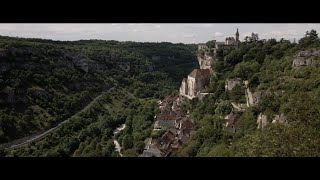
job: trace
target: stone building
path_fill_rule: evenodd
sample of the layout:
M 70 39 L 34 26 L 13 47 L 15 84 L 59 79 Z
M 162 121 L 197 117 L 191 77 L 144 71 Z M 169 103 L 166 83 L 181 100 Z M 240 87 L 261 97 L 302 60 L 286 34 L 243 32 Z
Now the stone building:
M 164 127 L 174 127 L 175 125 L 175 119 L 177 118 L 176 114 L 175 114 L 172 112 L 168 113 L 162 114 L 157 118 L 157 121 L 155 123 L 155 128 Z
M 227 130 L 228 131 L 232 133 L 235 133 L 236 131 L 236 124 L 240 117 L 240 114 L 236 113 L 238 114 L 231 115 L 229 116 L 225 125 L 225 126 Z
M 196 98 L 200 92 L 208 86 L 210 82 L 210 76 L 211 74 L 209 69 L 195 69 L 188 75 L 188 79 L 184 78 L 180 87 L 180 95 L 184 96 L 190 99 Z
M 227 37 L 225 40 L 225 42 L 216 42 L 215 45 L 215 50 L 223 49 L 224 50 L 235 48 L 239 48 L 240 42 L 239 37 L 239 33 L 237 28 L 237 31 L 235 35 L 236 38 L 232 37 Z

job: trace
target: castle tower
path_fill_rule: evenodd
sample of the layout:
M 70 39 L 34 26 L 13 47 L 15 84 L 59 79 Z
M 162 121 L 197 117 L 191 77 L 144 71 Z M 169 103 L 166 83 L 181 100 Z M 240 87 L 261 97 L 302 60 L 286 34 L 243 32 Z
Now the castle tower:
M 238 29 L 237 27 L 236 37 L 236 41 L 239 41 L 239 34 Z

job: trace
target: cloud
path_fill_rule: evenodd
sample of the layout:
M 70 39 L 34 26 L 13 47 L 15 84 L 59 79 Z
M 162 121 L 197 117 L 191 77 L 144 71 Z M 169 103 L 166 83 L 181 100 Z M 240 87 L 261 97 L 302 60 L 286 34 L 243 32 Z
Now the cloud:
M 73 23 L 67 24 L 1 24 L 0 29 L 0 35 L 17 37 L 38 38 L 61 40 L 97 39 L 111 40 L 129 41 L 168 42 L 197 43 L 206 42 L 213 39 L 222 42 L 224 37 L 235 36 L 236 28 L 239 28 L 240 40 L 254 32 L 258 33 L 261 39 L 268 39 L 273 37 L 277 39 L 284 38 L 294 38 L 298 39 L 304 36 L 305 32 L 309 30 L 314 29 L 320 32 L 320 24 L 237 24 L 190 24 L 183 24 L 179 23 L 175 24 L 157 23 L 152 24 L 136 23 L 125 24 L 125 23 L 85 24 L 77 24 Z
M 285 31 L 275 30 L 274 30 L 270 32 L 263 33 L 261 36 L 261 38 L 273 38 L 280 39 L 282 38 L 287 39 L 291 39 L 296 38 L 300 35 L 299 34 L 296 30 L 292 29 L 289 29 Z
M 203 24 L 202 27 L 207 28 L 212 28 L 213 26 L 213 24 Z
M 214 36 L 217 38 L 220 37 L 224 36 L 223 35 L 223 33 L 219 32 L 215 32 Z
M 183 33 L 183 35 L 182 36 L 186 38 L 191 38 L 195 37 L 195 34 L 189 33 Z

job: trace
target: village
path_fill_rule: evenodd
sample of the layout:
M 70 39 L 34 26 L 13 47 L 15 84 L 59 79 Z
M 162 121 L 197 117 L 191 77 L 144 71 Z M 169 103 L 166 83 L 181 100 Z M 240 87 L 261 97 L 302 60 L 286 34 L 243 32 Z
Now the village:
M 168 96 L 162 101 L 158 102 L 161 113 L 155 117 L 154 127 L 153 131 L 160 131 L 165 130 L 165 133 L 158 139 L 154 139 L 150 138 L 147 143 L 142 154 L 138 157 L 167 157 L 174 151 L 184 144 L 186 144 L 196 129 L 196 126 L 193 119 L 186 113 L 181 110 L 181 104 L 195 100 L 201 100 L 206 96 L 212 94 L 207 90 L 212 76 L 216 76 L 212 68 L 218 60 L 217 55 L 218 50 L 238 49 L 240 44 L 239 37 L 239 33 L 237 28 L 236 38 L 231 37 L 227 37 L 224 42 L 216 42 L 214 39 L 215 45 L 211 50 L 204 44 L 198 44 L 198 51 L 204 51 L 204 54 L 198 54 L 198 60 L 200 69 L 194 69 L 187 77 L 182 80 L 178 95 L 172 95 Z M 260 102 L 262 98 L 271 93 L 270 92 L 264 91 L 260 91 L 254 92 L 250 89 L 248 80 L 245 80 L 235 77 L 226 79 L 225 84 L 225 92 L 232 91 L 235 87 L 239 86 L 243 87 L 246 103 L 241 103 L 231 102 L 232 108 L 231 112 L 227 116 L 222 117 L 225 121 L 223 128 L 230 133 L 236 133 L 237 129 L 237 123 L 244 111 L 250 106 L 254 106 Z M 266 115 L 260 113 L 257 118 L 257 129 L 264 129 L 268 123 Z M 275 116 L 271 123 L 286 123 L 286 117 L 282 114 Z M 210 50 L 213 54 L 209 54 Z
M 181 145 L 186 144 L 195 130 L 195 123 L 189 116 L 189 115 L 182 111 L 180 105 L 184 102 L 190 100 L 197 99 L 201 100 L 205 96 L 211 94 L 207 92 L 207 88 L 210 83 L 210 78 L 214 74 L 212 67 L 216 59 L 216 52 L 220 49 L 225 49 L 238 48 L 240 43 L 239 38 L 239 33 L 237 28 L 236 38 L 230 37 L 226 38 L 225 42 L 215 42 L 214 54 L 212 55 L 205 54 L 205 57 L 198 56 L 198 61 L 201 69 L 195 69 L 187 76 L 189 77 L 183 79 L 179 91 L 179 95 L 173 95 L 165 97 L 164 101 L 159 101 L 159 108 L 161 112 L 158 116 L 155 116 L 154 128 L 153 131 L 161 131 L 163 128 L 168 130 L 162 135 L 160 139 L 149 139 L 140 157 L 164 157 L 169 156 L 171 152 L 179 148 Z M 235 131 L 233 126 L 236 122 L 240 114 L 238 114 L 227 116 L 227 121 L 226 126 L 227 128 L 231 127 L 230 131 Z M 199 50 L 203 49 L 207 51 L 208 47 L 204 44 L 199 44 Z

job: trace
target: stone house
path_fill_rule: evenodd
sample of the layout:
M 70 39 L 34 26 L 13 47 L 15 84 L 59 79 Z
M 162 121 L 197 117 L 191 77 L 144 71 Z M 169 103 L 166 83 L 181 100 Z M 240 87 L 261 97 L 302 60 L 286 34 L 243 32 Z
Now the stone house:
M 232 132 L 230 133 L 235 133 L 236 131 L 236 124 L 238 121 L 240 117 L 240 114 L 236 113 L 236 114 L 229 116 L 229 120 L 228 118 L 227 121 L 225 125 L 227 131 Z
M 232 37 L 227 37 L 225 40 L 225 42 L 216 42 L 215 45 L 215 50 L 221 50 L 219 49 L 226 50 L 235 48 L 239 48 L 240 43 L 239 36 L 239 32 L 237 28 L 237 31 L 235 35 L 236 38 Z
M 157 118 L 157 122 L 156 122 L 158 127 L 174 127 L 175 125 L 176 114 L 172 112 L 168 113 L 162 114 Z

